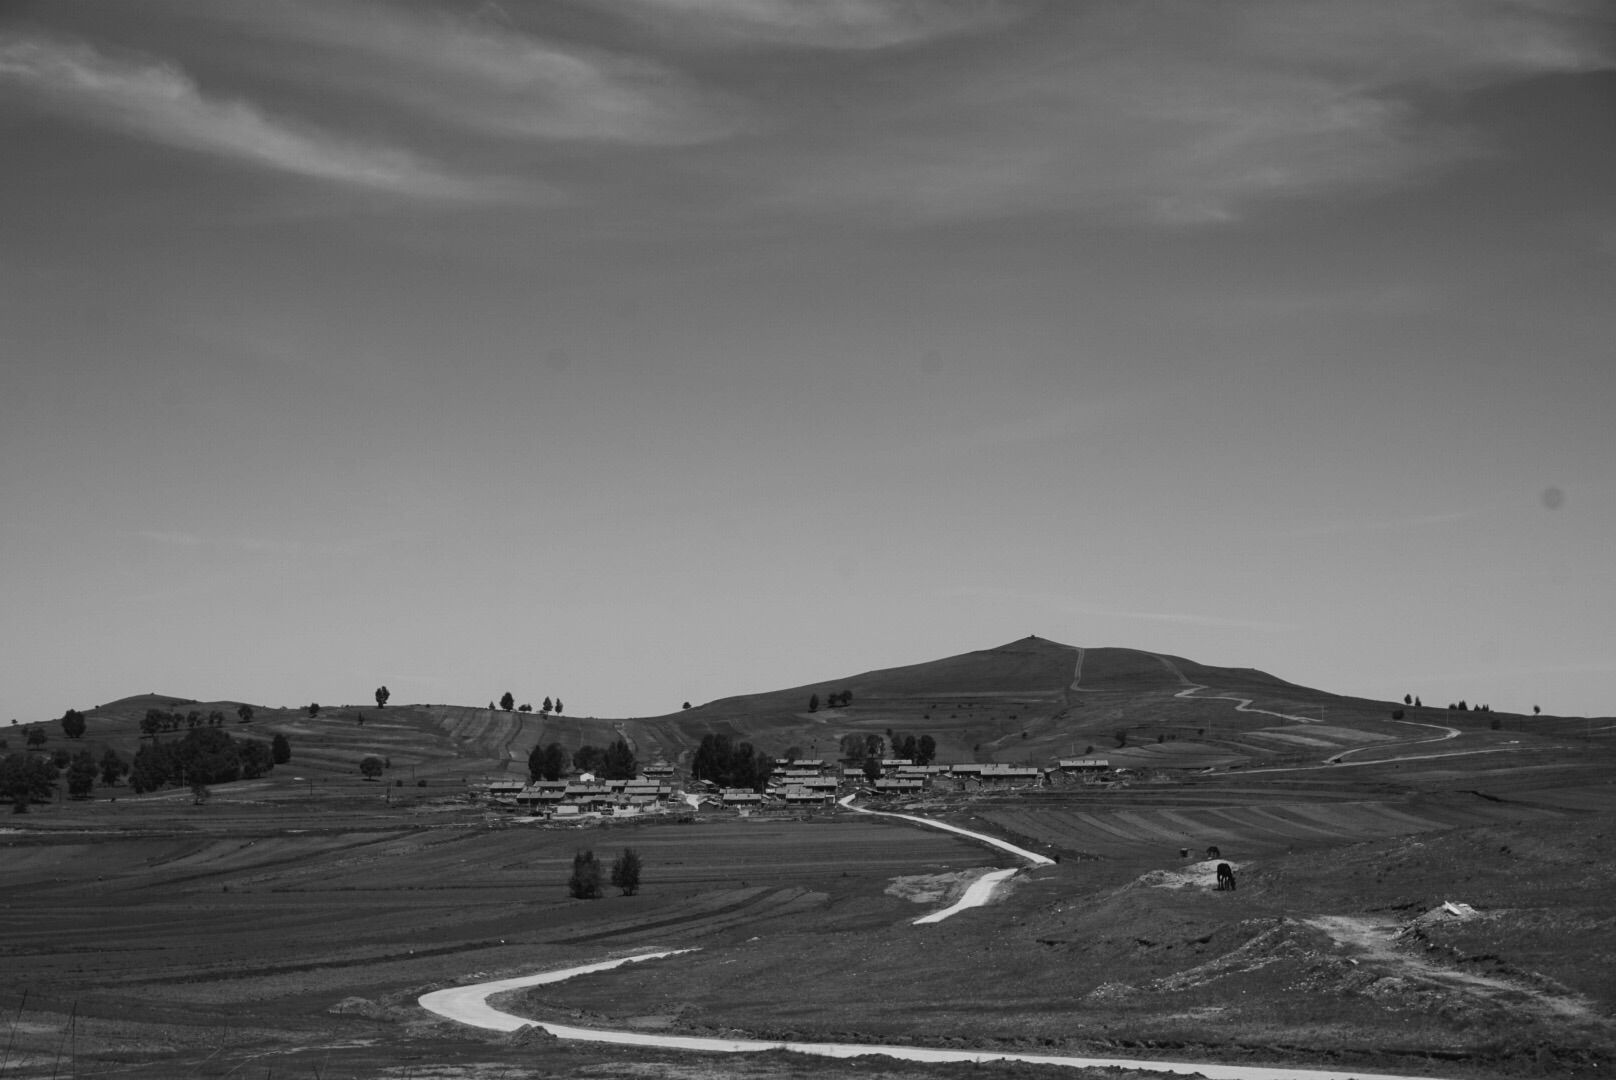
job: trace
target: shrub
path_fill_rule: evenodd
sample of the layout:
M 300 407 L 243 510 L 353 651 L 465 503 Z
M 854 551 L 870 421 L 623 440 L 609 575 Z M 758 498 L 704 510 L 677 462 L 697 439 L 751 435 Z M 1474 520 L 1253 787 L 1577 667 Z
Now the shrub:
M 641 874 L 641 859 L 633 848 L 625 848 L 614 861 L 611 870 L 610 880 L 612 885 L 620 889 L 623 895 L 633 895 L 638 891 Z
M 572 871 L 568 884 L 569 895 L 576 899 L 593 899 L 600 897 L 601 887 L 601 874 L 599 865 L 591 850 L 580 850 L 575 855 Z

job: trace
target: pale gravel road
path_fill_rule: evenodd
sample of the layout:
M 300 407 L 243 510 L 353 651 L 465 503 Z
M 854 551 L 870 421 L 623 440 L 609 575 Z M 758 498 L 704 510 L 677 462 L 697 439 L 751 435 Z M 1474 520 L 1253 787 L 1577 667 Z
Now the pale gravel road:
M 558 1038 L 623 1045 L 717 1053 L 750 1053 L 782 1049 L 807 1055 L 843 1058 L 876 1055 L 921 1062 L 966 1062 L 1011 1061 L 1070 1067 L 1121 1068 L 1205 1077 L 1209 1080 L 1438 1080 L 1430 1077 L 1260 1066 L 944 1049 L 915 1046 L 754 1040 L 653 1034 L 635 1031 L 614 1031 L 537 1022 L 496 1009 L 486 1002 L 492 994 L 563 981 L 574 976 L 608 970 L 627 964 L 675 955 L 693 950 L 662 950 L 548 972 L 435 991 L 419 998 L 422 1008 L 451 1020 L 494 1031 L 513 1032 L 530 1025 L 547 1030 Z

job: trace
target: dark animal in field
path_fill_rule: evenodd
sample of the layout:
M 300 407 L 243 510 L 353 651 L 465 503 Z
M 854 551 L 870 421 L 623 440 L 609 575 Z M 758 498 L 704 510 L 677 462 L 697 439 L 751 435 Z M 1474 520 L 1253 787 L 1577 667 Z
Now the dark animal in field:
M 1219 891 L 1234 891 L 1236 887 L 1235 876 L 1231 866 L 1225 862 L 1220 862 L 1216 869 L 1217 884 L 1215 888 Z
M 1217 858 L 1222 857 L 1219 848 L 1215 845 L 1211 845 L 1206 848 L 1205 855 L 1207 859 Z

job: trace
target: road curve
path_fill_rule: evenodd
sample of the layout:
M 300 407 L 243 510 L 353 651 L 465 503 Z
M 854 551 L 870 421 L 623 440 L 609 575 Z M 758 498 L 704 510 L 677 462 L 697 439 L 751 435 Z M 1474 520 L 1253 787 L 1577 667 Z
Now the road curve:
M 851 805 L 855 795 L 848 795 L 838 801 L 841 806 L 859 813 L 898 819 L 951 832 L 1008 852 L 1026 861 L 1033 866 L 1052 865 L 1055 861 L 1046 856 L 1017 846 L 1001 839 L 935 820 L 912 815 L 869 810 Z M 962 896 L 951 906 L 913 920 L 913 925 L 934 924 L 965 910 L 986 905 L 1000 884 L 1016 874 L 1023 868 L 1008 868 L 991 872 L 973 882 Z
M 692 950 L 662 950 L 536 974 L 435 991 L 417 999 L 424 1009 L 449 1019 L 488 1030 L 513 1032 L 530 1025 L 546 1030 L 558 1038 L 653 1048 L 725 1053 L 751 1053 L 782 1049 L 801 1054 L 838 1058 L 878 1055 L 919 1062 L 968 1062 L 1009 1061 L 1071 1067 L 1121 1068 L 1205 1077 L 1209 1080 L 1436 1080 L 1429 1077 L 1291 1068 L 966 1050 L 872 1044 L 777 1041 L 652 1034 L 638 1031 L 614 1031 L 537 1022 L 499 1010 L 487 1004 L 487 998 L 496 993 L 564 981 L 575 976 L 612 969 L 626 964 L 674 955 Z

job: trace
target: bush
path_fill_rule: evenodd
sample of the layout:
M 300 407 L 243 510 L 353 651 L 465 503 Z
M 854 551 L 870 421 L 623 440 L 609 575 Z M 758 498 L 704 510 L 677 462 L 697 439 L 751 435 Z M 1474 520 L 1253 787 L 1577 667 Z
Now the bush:
M 623 895 L 633 895 L 638 891 L 641 874 L 641 859 L 633 848 L 625 848 L 614 861 L 611 871 L 610 881 L 613 886 L 619 888 Z
M 580 850 L 575 855 L 572 871 L 568 884 L 570 896 L 576 899 L 590 899 L 599 898 L 601 891 L 601 874 L 599 865 L 591 850 Z

